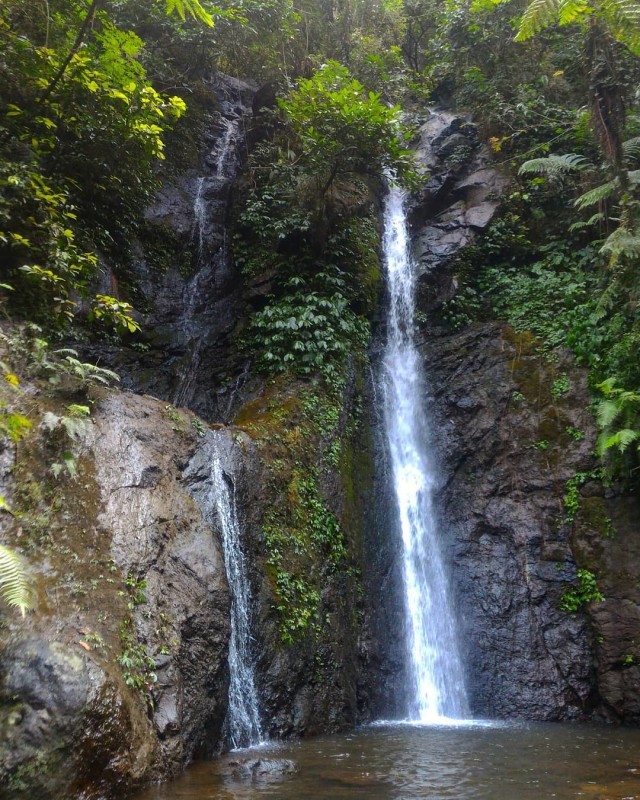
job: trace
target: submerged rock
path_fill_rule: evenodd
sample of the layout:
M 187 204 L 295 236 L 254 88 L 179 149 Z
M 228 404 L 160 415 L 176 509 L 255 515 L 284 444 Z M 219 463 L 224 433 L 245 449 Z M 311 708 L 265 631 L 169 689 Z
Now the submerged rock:
M 292 775 L 298 772 L 298 768 L 294 761 L 287 759 L 273 759 L 269 758 L 265 759 L 247 759 L 228 762 L 234 776 L 243 779 L 250 779 L 254 781 L 277 781 L 288 775 Z

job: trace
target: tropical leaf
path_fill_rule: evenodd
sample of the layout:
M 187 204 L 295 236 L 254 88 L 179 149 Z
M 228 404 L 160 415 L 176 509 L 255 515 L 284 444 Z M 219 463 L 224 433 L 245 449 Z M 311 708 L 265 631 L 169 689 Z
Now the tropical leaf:
M 640 431 L 626 428 L 618 431 L 604 440 L 604 449 L 616 448 L 622 453 L 626 450 L 628 446 L 640 437 Z
M 619 416 L 622 410 L 619 404 L 614 400 L 602 400 L 597 404 L 596 411 L 596 416 L 599 427 L 606 428 L 610 426 Z
M 585 170 L 592 166 L 586 158 L 578 154 L 571 153 L 562 155 L 551 155 L 544 157 L 529 160 L 523 163 L 519 170 L 519 174 L 544 174 L 552 176 L 557 176 Z
M 515 38 L 516 41 L 525 41 L 549 25 L 558 20 L 559 14 L 559 4 L 558 0 L 533 0 L 523 14 L 517 34 Z
M 613 376 L 606 379 L 600 383 L 595 386 L 600 392 L 606 396 L 619 394 L 622 390 L 615 385 L 618 383 L 618 377 Z
M 624 142 L 622 146 L 624 155 L 627 159 L 632 160 L 636 160 L 640 159 L 640 136 L 634 137 Z
M 605 241 L 600 251 L 603 254 L 609 256 L 613 266 L 621 257 L 632 258 L 636 258 L 640 256 L 640 235 L 621 226 L 611 234 Z
M 582 14 L 591 10 L 589 4 L 580 0 L 560 0 L 558 8 L 558 21 L 563 25 L 572 23 Z
M 605 215 L 600 212 L 597 213 L 592 215 L 588 220 L 584 221 L 582 220 L 572 224 L 569 228 L 570 232 L 578 231 L 583 229 L 589 227 L 605 222 Z
M 0 596 L 10 606 L 20 609 L 22 615 L 33 608 L 33 595 L 32 586 L 27 573 L 25 563 L 21 556 L 13 550 L 0 544 Z
M 618 179 L 613 180 L 594 188 L 579 196 L 574 202 L 575 207 L 582 211 L 590 206 L 597 205 L 609 198 L 614 194 L 619 185 Z
M 198 0 L 166 0 L 166 12 L 168 15 L 175 13 L 184 21 L 187 15 L 195 19 L 199 19 L 207 25 L 211 27 L 215 24 L 212 16 L 201 4 Z
M 640 55 L 640 7 L 637 0 L 601 0 L 601 15 L 609 25 L 614 36 L 623 43 L 636 55 Z

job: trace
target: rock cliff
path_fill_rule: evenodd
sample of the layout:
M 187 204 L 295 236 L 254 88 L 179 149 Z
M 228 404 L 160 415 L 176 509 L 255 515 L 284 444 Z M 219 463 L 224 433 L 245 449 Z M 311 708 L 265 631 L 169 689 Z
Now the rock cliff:
M 146 780 L 169 778 L 196 756 L 209 756 L 225 746 L 230 605 L 211 470 L 215 454 L 232 491 L 249 563 L 255 640 L 252 644 L 264 729 L 272 737 L 336 731 L 376 717 L 399 717 L 405 713 L 406 657 L 403 627 L 402 573 L 379 414 L 376 373 L 385 326 L 383 302 L 370 359 L 349 365 L 344 382 L 332 390 L 305 381 L 253 377 L 231 341 L 242 321 L 244 288 L 226 248 L 226 218 L 233 177 L 219 166 L 227 145 L 238 169 L 245 140 L 239 135 L 254 90 L 231 80 L 218 89 L 220 107 L 204 167 L 170 183 L 148 214 L 156 243 L 141 242 L 136 281 L 146 303 L 148 334 L 144 346 L 117 352 L 105 344 L 85 352 L 108 360 L 136 393 L 73 386 L 53 392 L 36 379 L 27 390 L 38 409 L 62 417 L 71 402 L 89 402 L 92 418 L 73 447 L 79 474 L 53 478 L 50 470 L 66 443 L 43 425 L 24 445 L 3 450 L 1 492 L 18 514 L 1 518 L 8 541 L 25 552 L 38 579 L 38 610 L 24 621 L 3 617 L 0 675 L 0 796 L 107 800 Z M 546 360 L 531 337 L 495 322 L 475 323 L 457 332 L 438 324 L 438 311 L 459 289 L 454 257 L 492 222 L 504 184 L 468 119 L 437 111 L 421 126 L 417 153 L 431 177 L 411 203 L 410 218 L 420 274 L 421 344 L 427 374 L 432 445 L 438 454 L 442 529 L 459 616 L 473 712 L 481 717 L 571 719 L 595 714 L 637 722 L 640 678 L 637 507 L 591 480 L 581 482 L 576 519 L 567 522 L 563 499 L 569 479 L 592 470 L 594 435 L 586 379 L 567 352 Z M 606 600 L 571 615 L 560 608 L 563 595 L 576 579 L 578 567 L 597 571 Z M 566 397 L 553 389 L 560 376 L 572 386 Z M 152 266 L 161 249 L 166 263 L 157 275 Z M 208 206 L 199 219 L 198 199 Z

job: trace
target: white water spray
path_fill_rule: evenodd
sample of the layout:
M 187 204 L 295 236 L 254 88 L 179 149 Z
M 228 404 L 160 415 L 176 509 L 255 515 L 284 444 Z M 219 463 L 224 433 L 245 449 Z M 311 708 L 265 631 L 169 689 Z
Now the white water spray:
M 255 680 L 253 656 L 251 652 L 251 623 L 250 602 L 251 592 L 245 553 L 242 545 L 241 532 L 236 511 L 234 483 L 225 477 L 218 454 L 215 452 L 211 467 L 212 491 L 221 528 L 225 567 L 231 596 L 231 632 L 228 657 L 230 678 L 227 724 L 231 744 L 234 749 L 256 745 L 262 742 L 263 736 L 260 722 L 259 701 Z
M 384 416 L 403 545 L 403 567 L 406 601 L 408 646 L 413 675 L 409 717 L 424 724 L 468 717 L 468 707 L 446 577 L 438 542 L 438 525 L 433 503 L 434 475 L 426 450 L 427 430 L 424 404 L 424 378 L 414 336 L 414 308 L 415 286 L 414 266 L 410 257 L 408 234 L 403 193 L 396 187 L 391 187 L 385 206 L 384 251 L 390 303 L 387 340 L 383 362 Z

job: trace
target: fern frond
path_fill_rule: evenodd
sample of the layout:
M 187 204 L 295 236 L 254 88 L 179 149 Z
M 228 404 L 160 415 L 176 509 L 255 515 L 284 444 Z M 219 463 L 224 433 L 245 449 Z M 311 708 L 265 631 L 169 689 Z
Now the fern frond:
M 518 174 L 545 174 L 551 176 L 557 176 L 585 170 L 592 166 L 585 157 L 578 154 L 571 153 L 562 155 L 553 155 L 532 159 L 523 163 L 519 169 Z
M 630 231 L 623 227 L 620 227 L 611 234 L 605 241 L 600 251 L 603 254 L 609 256 L 614 264 L 620 257 L 635 258 L 640 257 L 640 235 L 636 232 Z
M 24 561 L 19 554 L 4 545 L 0 545 L 0 595 L 8 605 L 20 609 L 22 615 L 33 608 L 33 592 Z
M 584 210 L 590 206 L 597 205 L 612 196 L 618 187 L 618 181 L 615 179 L 590 190 L 578 197 L 574 202 L 574 206 L 580 210 Z
M 607 450 L 614 447 L 622 453 L 626 450 L 628 446 L 640 437 L 640 431 L 626 428 L 618 431 L 604 440 L 604 449 Z
M 601 212 L 597 213 L 592 215 L 588 220 L 584 221 L 582 220 L 572 224 L 569 228 L 569 232 L 574 232 L 605 222 L 605 215 Z
M 624 43 L 636 55 L 640 55 L 640 7 L 636 0 L 602 0 L 600 12 L 611 28 L 616 38 Z
M 583 13 L 590 10 L 589 4 L 581 0 L 559 0 L 558 17 L 560 24 L 564 25 L 572 23 Z
M 613 400 L 603 400 L 598 403 L 596 409 L 596 415 L 598 426 L 605 429 L 609 427 L 618 417 L 622 410 L 619 404 Z
M 615 376 L 611 376 L 595 386 L 596 390 L 597 389 L 606 396 L 614 395 L 618 395 L 623 390 L 616 386 L 618 382 L 618 378 Z
M 640 159 L 640 136 L 624 141 L 622 145 L 624 157 L 632 161 Z
M 526 41 L 541 30 L 551 24 L 558 19 L 559 8 L 559 4 L 558 0 L 533 0 L 525 11 L 521 20 L 518 32 L 515 38 L 516 41 Z

